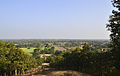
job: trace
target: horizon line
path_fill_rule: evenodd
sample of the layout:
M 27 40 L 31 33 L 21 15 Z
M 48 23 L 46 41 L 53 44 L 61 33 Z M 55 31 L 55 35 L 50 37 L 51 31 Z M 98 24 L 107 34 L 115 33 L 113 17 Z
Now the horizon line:
M 78 38 L 80 39 L 76 38 L 26 38 L 16 39 L 18 38 L 14 39 L 16 38 L 12 39 L 14 38 L 11 38 L 7 39 L 0 39 L 1 40 L 111 40 L 109 39 L 84 39 L 82 38 L 83 39 Z

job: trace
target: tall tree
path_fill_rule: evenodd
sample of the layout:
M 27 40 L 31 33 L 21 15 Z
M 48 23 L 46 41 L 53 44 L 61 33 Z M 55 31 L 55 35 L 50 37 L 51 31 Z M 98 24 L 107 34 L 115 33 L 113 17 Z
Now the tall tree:
M 108 30 L 112 33 L 110 34 L 111 42 L 112 52 L 114 56 L 113 56 L 115 59 L 115 64 L 116 68 L 120 70 L 120 0 L 112 0 L 113 6 L 117 9 L 112 11 L 112 15 L 110 17 L 109 24 L 107 24 L 107 26 Z

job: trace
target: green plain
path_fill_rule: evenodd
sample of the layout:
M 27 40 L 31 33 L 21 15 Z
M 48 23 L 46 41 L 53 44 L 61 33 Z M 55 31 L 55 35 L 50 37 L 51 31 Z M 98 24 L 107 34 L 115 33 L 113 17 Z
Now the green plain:
M 35 51 L 33 50 L 37 48 L 29 48 L 31 49 L 25 48 L 21 48 L 23 51 L 31 55 L 33 55 L 31 54 Z

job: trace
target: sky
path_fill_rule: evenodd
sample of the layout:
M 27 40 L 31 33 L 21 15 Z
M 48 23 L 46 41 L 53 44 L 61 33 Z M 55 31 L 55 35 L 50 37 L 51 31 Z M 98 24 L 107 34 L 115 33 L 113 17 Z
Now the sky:
M 109 33 L 106 28 L 106 24 L 108 23 L 109 17 L 111 14 L 112 8 L 113 10 L 112 4 L 110 0 L 0 0 L 0 39 L 109 39 Z

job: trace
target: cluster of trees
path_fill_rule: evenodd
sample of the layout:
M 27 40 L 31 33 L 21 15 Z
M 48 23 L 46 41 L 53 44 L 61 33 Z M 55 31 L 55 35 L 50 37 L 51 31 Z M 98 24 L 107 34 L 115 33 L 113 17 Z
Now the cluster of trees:
M 43 51 L 42 49 L 40 52 L 40 54 L 54 54 L 55 52 L 55 47 L 45 47 Z
M 70 39 L 66 40 L 62 39 L 64 40 L 39 40 L 35 39 L 37 40 L 3 40 L 3 41 L 14 44 L 18 47 L 21 48 L 28 48 L 32 47 L 42 49 L 40 48 L 44 48 L 48 43 L 48 47 L 56 46 L 54 47 L 58 46 L 57 47 L 65 48 L 78 47 L 84 44 L 84 43 L 88 43 L 89 44 L 93 46 L 91 47 L 94 47 L 96 49 L 105 48 L 109 48 L 107 46 L 109 42 L 108 40 L 68 40 Z
M 51 60 L 50 65 L 52 68 L 63 69 L 76 70 L 82 72 L 87 73 L 98 76 L 101 75 L 110 73 L 110 70 L 114 69 L 112 68 L 112 64 L 113 66 L 111 58 L 112 56 L 111 52 L 105 52 L 99 53 L 93 52 L 90 50 L 90 46 L 86 44 L 85 45 L 83 48 L 83 49 L 78 48 L 74 50 L 71 52 L 66 52 L 60 55 L 56 56 L 54 56 Z
M 33 53 L 32 57 L 36 59 L 37 66 L 38 65 L 42 65 L 43 61 L 44 63 L 44 58 L 42 58 L 40 57 L 40 53 L 41 52 L 37 51 Z
M 45 47 L 45 48 L 41 50 L 42 49 L 34 49 L 34 51 L 33 55 L 37 53 L 38 54 L 54 54 L 55 52 L 55 47 Z
M 113 55 L 114 65 L 119 71 L 120 73 L 120 0 L 113 0 L 112 3 L 113 1 L 113 5 L 116 9 L 117 10 L 113 10 L 112 13 L 113 13 L 110 17 L 109 24 L 107 24 L 107 27 L 110 32 L 111 32 L 110 36 L 111 40 L 110 47 L 112 47 L 112 50 L 111 51 Z
M 21 49 L 17 48 L 12 44 L 10 44 L 0 41 L 0 76 L 2 75 L 3 76 L 11 76 L 19 74 L 24 73 L 24 71 L 29 69 L 33 67 L 36 67 L 37 65 L 36 60 L 29 55 L 22 51 Z

